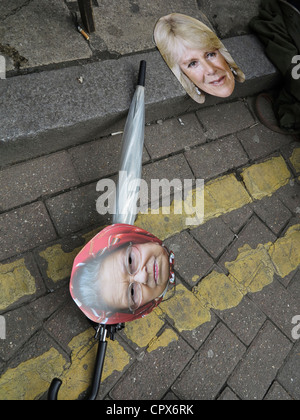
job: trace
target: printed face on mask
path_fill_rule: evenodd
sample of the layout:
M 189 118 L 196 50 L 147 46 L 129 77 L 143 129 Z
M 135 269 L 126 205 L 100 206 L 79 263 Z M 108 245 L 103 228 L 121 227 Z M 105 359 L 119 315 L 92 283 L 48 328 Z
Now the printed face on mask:
M 209 52 L 205 50 L 196 50 L 186 49 L 181 57 L 179 64 L 182 71 L 199 89 L 211 95 L 225 98 L 230 96 L 232 94 L 235 87 L 235 78 L 225 59 L 218 50 Z
M 70 292 L 73 299 L 82 312 L 93 322 L 112 325 L 132 321 L 148 315 L 162 302 L 170 286 L 175 284 L 175 276 L 174 269 L 175 257 L 172 251 L 168 250 L 161 240 L 145 230 L 131 225 L 121 224 L 115 224 L 102 230 L 86 244 L 75 258 L 70 281 Z
M 162 295 L 168 286 L 170 272 L 169 271 L 169 257 L 165 248 L 155 243 L 147 243 L 145 244 L 129 245 L 112 253 L 111 255 L 107 256 L 101 266 L 99 284 L 101 288 L 101 296 L 110 308 L 117 310 L 125 310 L 134 311 Z
M 198 103 L 204 103 L 205 99 L 205 93 L 215 96 L 225 98 L 231 96 L 234 90 L 236 81 L 241 82 L 245 82 L 245 75 L 237 65 L 224 45 L 210 28 L 201 22 L 191 17 L 177 13 L 173 13 L 160 19 L 157 23 L 154 30 L 154 39 L 158 49 L 164 59 L 187 93 Z

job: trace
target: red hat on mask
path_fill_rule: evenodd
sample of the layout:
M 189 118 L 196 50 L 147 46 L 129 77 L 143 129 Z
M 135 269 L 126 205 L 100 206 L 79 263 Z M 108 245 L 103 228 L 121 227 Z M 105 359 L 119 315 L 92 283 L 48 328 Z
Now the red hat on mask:
M 96 257 L 109 255 L 109 253 L 129 243 L 136 244 L 143 244 L 151 242 L 156 243 L 162 246 L 162 241 L 147 231 L 131 225 L 121 224 L 115 224 L 104 229 L 89 242 L 80 252 L 75 258 L 72 271 L 70 283 L 70 292 L 73 299 L 80 309 L 88 318 L 97 323 L 106 324 L 115 324 L 128 322 L 142 317 L 148 314 L 162 302 L 163 296 L 160 297 L 139 308 L 133 313 L 121 313 L 101 311 L 95 309 L 84 305 L 80 300 L 79 286 L 80 280 L 76 274 L 78 270 Z M 174 253 L 170 253 L 170 282 L 174 284 L 175 278 L 173 270 L 174 264 Z

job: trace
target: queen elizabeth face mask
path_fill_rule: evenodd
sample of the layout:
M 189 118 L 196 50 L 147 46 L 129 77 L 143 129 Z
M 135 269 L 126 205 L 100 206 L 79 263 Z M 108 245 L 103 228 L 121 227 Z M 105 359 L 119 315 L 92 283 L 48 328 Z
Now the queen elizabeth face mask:
M 245 82 L 245 75 L 237 65 L 223 44 L 212 30 L 207 26 L 201 22 L 191 17 L 181 14 L 173 13 L 160 19 L 155 26 L 154 35 L 155 42 L 162 56 L 174 74 L 188 94 L 198 103 L 204 103 L 206 94 L 224 98 L 231 96 L 234 90 L 236 81 L 241 82 Z
M 163 299 L 170 285 L 175 279 L 173 271 L 174 256 L 162 243 L 159 239 L 148 232 L 131 225 L 115 224 L 103 230 L 87 244 L 75 259 L 71 277 L 70 290 L 72 297 L 77 305 L 88 318 L 95 322 L 103 324 L 114 324 L 126 322 L 140 318 L 150 313 Z

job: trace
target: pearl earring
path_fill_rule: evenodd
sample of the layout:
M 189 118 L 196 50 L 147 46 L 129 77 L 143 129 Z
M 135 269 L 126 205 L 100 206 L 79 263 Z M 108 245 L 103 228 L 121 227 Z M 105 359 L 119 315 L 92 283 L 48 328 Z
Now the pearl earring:
M 238 75 L 237 71 L 233 68 L 231 66 L 230 70 L 231 68 L 232 73 L 236 76 Z
M 202 93 L 200 89 L 198 89 L 200 88 L 196 86 L 196 92 L 200 97 L 202 94 Z
M 170 264 L 174 264 L 175 256 L 173 252 L 171 250 L 169 258 L 169 262 Z
M 175 274 L 173 270 L 174 270 L 174 268 L 175 256 L 173 252 L 171 250 L 169 258 L 170 268 L 170 276 L 169 280 L 170 284 L 174 284 L 175 282 Z
M 170 284 L 174 284 L 175 282 L 175 275 L 172 271 L 170 278 L 169 282 L 170 280 Z

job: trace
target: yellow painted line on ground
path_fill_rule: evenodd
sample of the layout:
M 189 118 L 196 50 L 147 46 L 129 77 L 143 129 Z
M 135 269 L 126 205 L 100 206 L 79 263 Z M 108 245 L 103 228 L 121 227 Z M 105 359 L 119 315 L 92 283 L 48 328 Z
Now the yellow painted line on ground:
M 26 266 L 24 258 L 11 263 L 5 264 L 0 264 L 0 288 L 1 292 L 0 297 L 0 310 L 4 310 L 12 304 L 17 301 L 21 298 L 25 296 L 33 295 L 36 291 L 36 285 L 35 280 Z
M 204 205 L 205 218 L 204 222 L 242 207 L 247 204 L 251 203 L 251 198 L 245 189 L 242 183 L 238 181 L 234 175 L 229 175 L 218 179 L 207 184 L 205 188 Z M 136 225 L 149 231 L 158 237 L 163 240 L 187 228 L 186 223 L 187 218 L 192 217 L 184 212 L 184 207 L 181 203 L 174 201 L 169 208 L 159 208 L 159 214 L 138 215 Z M 74 259 L 81 247 L 75 249 L 71 252 L 64 252 L 60 243 L 47 248 L 40 252 L 40 256 L 47 262 L 47 275 L 52 281 L 56 283 L 65 279 L 70 276 L 71 271 Z M 183 214 L 174 214 L 174 208 L 180 205 L 183 209 Z M 84 243 L 88 242 L 95 232 L 94 231 L 83 237 Z M 194 196 L 195 190 L 189 193 Z M 189 195 L 186 200 L 188 203 L 190 199 Z M 166 215 L 162 213 L 171 213 Z M 188 227 L 197 227 L 197 225 Z
M 285 237 L 279 239 L 270 247 L 269 254 L 276 269 L 277 274 L 282 278 L 287 276 L 299 266 L 300 262 L 300 246 L 299 229 L 300 225 L 295 225 L 289 229 Z
M 291 177 L 291 174 L 283 158 L 281 157 L 275 157 L 277 158 L 272 158 L 265 162 L 258 164 L 252 166 L 246 169 L 242 172 L 242 176 L 246 187 L 251 196 L 256 200 L 260 200 L 265 197 L 270 196 L 280 188 L 286 185 L 289 181 Z
M 175 341 L 178 341 L 179 338 L 175 331 L 170 329 L 171 328 L 166 328 L 163 332 L 157 339 L 152 341 L 147 350 L 150 353 L 156 350 L 161 347 L 166 347 L 170 344 Z
M 291 175 L 282 157 L 272 158 L 260 164 L 253 165 L 245 169 L 242 174 L 245 184 L 237 180 L 236 176 L 232 174 L 218 178 L 206 184 L 204 190 L 204 218 L 203 223 L 241 208 L 257 199 L 272 195 L 277 190 L 288 183 Z M 139 214 L 135 224 L 140 227 L 154 234 L 162 240 L 164 240 L 188 228 L 194 228 L 200 225 L 188 226 L 186 224 L 187 219 L 194 216 L 186 213 L 189 202 L 195 203 L 196 191 L 192 190 L 188 195 L 184 202 L 177 200 L 172 202 L 170 207 L 165 208 L 161 207 L 155 214 L 151 214 L 151 209 L 147 209 L 149 214 Z M 70 253 L 64 252 L 61 245 L 57 244 L 49 247 L 39 254 L 48 264 L 47 274 L 49 278 L 56 283 L 70 276 L 73 262 L 76 255 L 82 248 L 77 248 Z M 93 235 L 95 231 L 83 236 L 85 244 Z M 177 208 L 182 209 L 182 214 L 176 214 Z
M 284 237 L 279 239 L 273 243 L 261 244 L 254 250 L 248 244 L 239 249 L 237 260 L 225 264 L 229 274 L 227 275 L 214 271 L 202 280 L 199 285 L 190 291 L 180 284 L 176 287 L 176 294 L 172 299 L 163 301 L 159 307 L 147 317 L 128 324 L 124 332 L 134 345 L 151 352 L 161 347 L 166 347 L 172 342 L 179 339 L 177 333 L 167 328 L 160 334 L 167 316 L 179 332 L 186 331 L 192 331 L 210 321 L 212 309 L 223 311 L 238 306 L 247 293 L 257 293 L 273 282 L 275 274 L 284 278 L 300 266 L 300 225 L 295 225 L 290 228 Z M 63 386 L 60 393 L 60 399 L 77 399 L 81 393 L 87 389 L 91 381 L 93 368 L 96 355 L 96 343 L 93 338 L 94 330 L 89 329 L 72 340 L 69 344 L 71 352 L 71 364 L 68 364 L 56 349 L 51 349 L 39 357 L 20 364 L 17 368 L 8 370 L 0 379 L 0 399 L 33 399 L 38 397 L 46 391 L 53 377 L 57 376 L 63 378 Z M 130 362 L 130 356 L 118 341 L 109 342 L 104 368 L 103 381 L 115 372 L 122 372 Z
M 214 271 L 202 280 L 199 285 L 191 291 L 187 290 L 183 285 L 178 285 L 175 296 L 170 300 L 161 302 L 159 308 L 161 320 L 166 314 L 172 321 L 178 331 L 191 331 L 211 320 L 210 309 L 223 311 L 238 306 L 247 293 L 257 293 L 273 282 L 275 273 L 282 278 L 290 274 L 300 266 L 300 225 L 295 225 L 288 230 L 285 236 L 272 243 L 258 245 L 256 249 L 252 249 L 248 244 L 240 248 L 236 261 L 225 263 L 229 276 Z M 144 320 L 138 320 L 131 323 L 131 330 L 130 339 L 135 343 L 134 336 L 138 339 L 139 332 L 144 325 Z M 150 332 L 148 339 L 149 343 L 153 338 Z
M 253 201 L 242 183 L 237 180 L 234 174 L 222 177 L 206 184 L 204 190 L 204 218 L 203 223 L 227 213 L 239 209 Z M 151 209 L 148 209 L 148 214 L 139 214 L 135 224 L 140 227 L 151 232 L 162 240 L 164 240 L 188 228 L 193 228 L 199 226 L 199 223 L 192 226 L 187 224 L 188 219 L 196 217 L 196 213 L 190 215 L 186 211 L 187 205 L 192 199 L 192 203 L 196 204 L 196 191 L 192 190 L 188 195 L 184 202 L 175 199 L 169 208 L 161 207 L 158 214 L 151 214 Z M 182 214 L 176 214 L 175 208 L 183 208 Z
M 36 282 L 26 265 L 25 259 L 21 258 L 12 263 L 0 264 L 0 288 L 1 292 L 0 299 L 0 310 L 3 311 L 23 297 L 26 296 L 33 296 L 36 292 Z M 74 259 L 82 247 L 78 247 L 71 252 L 65 252 L 59 243 L 48 248 L 40 253 L 40 256 L 46 260 L 47 264 L 47 274 L 50 279 L 56 283 L 69 277 L 70 275 Z M 98 229 L 81 236 L 85 244 L 100 230 Z
M 48 264 L 47 272 L 47 276 L 55 283 L 56 283 L 70 276 L 71 270 L 74 260 L 76 256 L 80 251 L 81 247 L 75 249 L 71 252 L 67 253 L 68 252 L 63 251 L 61 244 L 56 244 L 56 245 L 49 247 L 44 251 L 40 252 L 40 256 L 46 260 Z
M 245 169 L 242 173 L 244 184 L 238 180 L 233 174 L 219 178 L 206 184 L 204 192 L 204 223 L 212 219 L 241 208 L 257 199 L 261 199 L 272 194 L 280 188 L 288 183 L 291 175 L 282 157 L 270 159 L 262 163 L 253 165 Z M 24 296 L 34 294 L 36 290 L 35 282 L 25 264 L 24 258 L 12 263 L 0 265 L 0 284 L 2 292 L 0 298 L 0 310 L 4 310 Z M 186 220 L 192 216 L 185 212 L 185 205 L 181 202 L 174 201 L 169 208 L 159 208 L 159 214 L 139 214 L 135 225 L 150 231 L 161 239 L 164 240 L 188 228 L 193 228 L 199 226 L 186 226 Z M 47 275 L 53 282 L 57 283 L 69 277 L 75 257 L 82 247 L 78 247 L 71 252 L 65 252 L 60 244 L 56 244 L 42 251 L 39 255 L 47 262 Z M 300 148 L 295 148 L 290 160 L 296 171 L 300 172 Z M 99 229 L 82 236 L 85 245 Z M 183 214 L 175 214 L 174 209 L 180 206 L 183 210 Z M 196 194 L 193 190 L 190 194 L 194 200 Z M 189 202 L 191 197 L 189 195 L 185 201 Z
M 300 266 L 300 224 L 291 227 L 284 237 L 273 243 L 261 244 L 254 250 L 248 244 L 240 249 L 237 260 L 225 264 L 230 275 L 221 274 L 215 271 L 201 281 L 200 285 L 189 292 L 183 285 L 178 285 L 175 296 L 168 301 L 164 301 L 154 312 L 147 317 L 128 324 L 124 332 L 133 344 L 150 352 L 160 347 L 166 347 L 173 341 L 178 339 L 177 334 L 168 328 L 160 332 L 165 322 L 166 316 L 172 321 L 179 332 L 193 330 L 211 320 L 211 309 L 223 311 L 237 306 L 248 292 L 254 293 L 261 290 L 273 281 L 275 274 L 283 278 Z M 96 351 L 93 330 L 88 330 L 68 343 L 71 351 L 71 365 L 53 348 L 40 356 L 22 363 L 14 369 L 9 369 L 0 379 L 0 399 L 34 399 L 46 391 L 52 378 L 56 376 L 61 377 L 65 381 L 60 394 L 61 399 L 76 399 L 90 384 Z M 205 187 L 205 217 L 204 222 L 242 207 L 259 197 L 269 196 L 289 181 L 291 174 L 282 158 L 273 158 L 263 163 L 252 166 L 244 170 L 242 175 L 245 183 L 238 181 L 234 174 L 222 177 L 208 183 Z M 139 216 L 137 224 L 164 239 L 186 229 L 185 220 L 186 215 L 155 215 Z M 60 281 L 70 273 L 74 257 L 79 248 L 68 254 L 55 245 L 48 248 L 40 255 L 48 262 L 48 275 L 55 281 Z M 116 372 L 122 372 L 130 362 L 130 356 L 117 341 L 109 343 L 104 369 L 103 380 Z M 6 274 L 14 271 L 15 267 L 6 265 L 0 272 L 0 280 L 9 284 Z M 92 232 L 84 238 L 86 243 L 96 232 Z M 297 167 L 298 153 L 291 161 Z M 16 266 L 24 267 L 24 261 L 20 260 Z M 57 266 L 57 254 L 61 260 Z M 269 171 L 273 171 L 274 175 L 270 176 Z
M 290 161 L 295 169 L 297 173 L 300 172 L 300 148 L 295 148 L 290 158 Z
M 60 376 L 63 371 L 66 361 L 60 353 L 56 349 L 52 348 L 50 350 L 38 357 L 29 360 L 12 369 L 8 369 L 0 379 L 0 400 L 33 400 L 37 398 L 49 389 L 49 382 L 55 377 Z
M 133 322 L 127 324 L 125 333 L 128 338 L 136 345 L 140 348 L 146 347 L 149 343 L 153 337 L 155 337 L 164 325 L 164 320 L 161 320 L 159 316 L 157 315 L 157 311 L 154 311 L 146 317 L 141 320 L 140 326 L 141 328 L 139 332 L 136 329 L 137 324 Z
M 59 399 L 66 400 L 75 400 L 90 386 L 93 375 L 95 361 L 98 347 L 94 338 L 95 333 L 95 329 L 89 329 L 78 336 L 73 338 L 69 345 L 70 349 L 72 350 L 71 359 L 71 364 L 70 368 L 64 371 L 61 376 L 63 383 L 59 395 Z M 109 339 L 102 376 L 102 381 L 103 381 L 114 372 L 122 372 L 126 366 L 130 363 L 130 356 L 117 341 L 110 341 Z
M 241 174 L 244 182 L 240 182 L 234 174 L 221 177 L 206 184 L 204 190 L 204 219 L 202 224 L 212 219 L 239 209 L 256 200 L 260 200 L 266 197 L 270 197 L 280 188 L 286 185 L 291 178 L 291 174 L 283 158 L 278 156 L 277 158 L 272 158 L 262 163 L 253 165 L 245 169 Z M 188 228 L 194 228 L 200 225 L 187 226 L 186 222 L 188 218 L 195 217 L 196 214 L 190 215 L 185 211 L 181 214 L 176 214 L 175 208 L 187 208 L 182 203 L 174 200 L 170 208 L 161 207 L 158 214 L 151 214 L 151 209 L 148 209 L 148 214 L 139 214 L 135 225 L 150 231 L 161 239 L 164 240 Z M 194 189 L 188 196 L 185 201 L 189 202 L 192 194 L 193 203 L 195 204 L 196 191 Z
M 76 400 L 90 386 L 93 375 L 93 371 L 97 352 L 97 342 L 93 339 L 95 332 L 92 328 L 73 338 L 69 345 L 71 352 L 71 363 L 65 360 L 63 356 L 54 348 L 51 349 L 38 357 L 30 359 L 13 369 L 9 369 L 4 373 L 0 379 L 0 400 L 33 400 L 42 396 L 48 389 L 53 378 L 57 377 L 62 379 L 63 384 L 60 390 L 58 398 L 64 400 Z M 103 371 L 102 380 L 104 380 L 115 371 L 122 372 L 130 361 L 130 356 L 117 341 L 109 341 Z
M 75 258 L 82 248 L 82 247 L 75 248 L 72 252 L 65 252 L 60 244 L 56 244 L 45 249 L 44 251 L 40 252 L 40 256 L 46 260 L 48 265 L 47 272 L 48 277 L 55 283 L 56 283 L 69 277 L 71 273 L 72 266 Z M 84 245 L 90 241 L 90 239 L 98 233 L 100 229 L 96 229 L 81 237 L 84 241 Z

